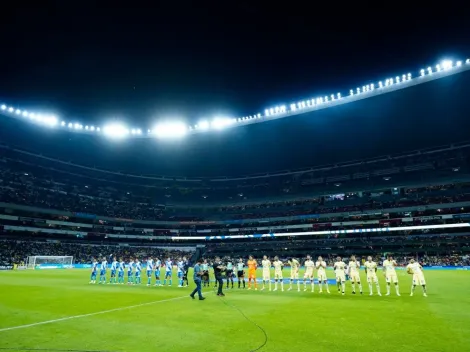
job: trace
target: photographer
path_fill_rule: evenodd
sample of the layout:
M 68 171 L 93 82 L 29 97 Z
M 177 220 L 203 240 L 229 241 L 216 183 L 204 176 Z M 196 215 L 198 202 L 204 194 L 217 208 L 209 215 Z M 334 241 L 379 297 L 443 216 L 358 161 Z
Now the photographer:
M 222 278 L 223 273 L 226 269 L 224 265 L 222 263 L 220 259 L 220 257 L 216 257 L 213 266 L 214 271 L 215 279 L 217 283 L 218 289 L 217 295 L 220 296 L 225 296 L 222 290 L 223 288 L 223 276 Z

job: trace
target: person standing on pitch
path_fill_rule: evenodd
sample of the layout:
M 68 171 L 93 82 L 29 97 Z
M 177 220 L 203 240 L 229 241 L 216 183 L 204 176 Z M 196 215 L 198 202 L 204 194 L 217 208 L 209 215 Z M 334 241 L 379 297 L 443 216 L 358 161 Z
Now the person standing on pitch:
M 201 259 L 198 259 L 195 266 L 194 267 L 194 272 L 193 276 L 196 287 L 190 295 L 191 299 L 195 299 L 195 295 L 197 292 L 199 299 L 199 300 L 203 300 L 206 298 L 202 296 L 201 287 L 201 278 L 204 273 L 201 267 L 202 261 Z
M 223 282 L 222 273 L 226 270 L 222 263 L 220 259 L 220 257 L 216 257 L 213 266 L 216 284 L 218 289 L 217 294 L 219 296 L 225 296 L 222 290 L 223 290 Z

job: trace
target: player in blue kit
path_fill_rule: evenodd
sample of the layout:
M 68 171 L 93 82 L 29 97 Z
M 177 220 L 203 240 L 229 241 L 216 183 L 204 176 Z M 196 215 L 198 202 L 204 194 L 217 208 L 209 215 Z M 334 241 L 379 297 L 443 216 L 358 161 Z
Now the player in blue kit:
M 149 286 L 151 285 L 151 281 L 153 268 L 153 260 L 150 256 L 147 260 L 146 264 L 147 268 L 146 267 L 147 281 L 147 286 Z
M 179 283 L 178 287 L 183 287 L 183 283 L 184 271 L 185 264 L 183 260 L 180 257 L 177 263 L 177 271 L 178 283 Z
M 161 261 L 157 258 L 156 258 L 154 266 L 154 270 L 155 276 L 156 281 L 155 286 L 162 286 L 161 284 L 160 275 L 161 265 Z
M 118 263 L 116 259 L 117 258 L 113 258 L 113 260 L 111 264 L 111 271 L 110 284 L 116 284 L 117 281 L 116 274 Z
M 100 273 L 99 284 L 102 284 L 100 283 L 106 284 L 106 275 L 107 263 L 108 263 L 105 257 L 104 256 L 100 267 Z
M 121 258 L 118 264 L 118 284 L 124 284 L 124 274 L 125 264 L 122 258 Z
M 166 285 L 167 279 L 169 280 L 169 286 L 173 285 L 172 284 L 172 274 L 173 264 L 170 258 L 168 258 L 165 262 L 165 276 L 163 285 Z
M 98 263 L 96 259 L 94 257 L 92 260 L 92 267 L 91 271 L 90 284 L 95 284 L 96 282 L 97 271 Z
M 127 273 L 128 279 L 127 284 L 130 285 L 134 283 L 133 272 L 134 266 L 134 262 L 132 258 L 130 258 L 130 260 L 127 266 Z
M 135 265 L 135 284 L 141 284 L 141 272 L 142 268 L 141 263 L 137 258 Z

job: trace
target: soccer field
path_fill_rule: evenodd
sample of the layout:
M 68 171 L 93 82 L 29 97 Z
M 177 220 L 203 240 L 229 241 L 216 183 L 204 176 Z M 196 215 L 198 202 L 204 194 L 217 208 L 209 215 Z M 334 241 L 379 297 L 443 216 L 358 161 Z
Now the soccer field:
M 331 294 L 292 291 L 279 292 L 228 290 L 225 298 L 219 298 L 210 290 L 205 291 L 206 301 L 192 300 L 188 297 L 193 285 L 188 288 L 178 288 L 173 279 L 173 287 L 156 287 L 117 285 L 89 285 L 89 270 L 84 270 L 0 271 L 0 350 L 23 351 L 38 349 L 45 351 L 73 350 L 78 351 L 200 351 L 235 352 L 256 350 L 265 340 L 264 332 L 248 321 L 243 314 L 264 329 L 267 335 L 267 342 L 259 351 L 461 351 L 468 350 L 470 343 L 470 271 L 425 271 L 429 297 L 423 298 L 421 288 L 417 287 L 414 297 L 409 297 L 411 278 L 402 271 L 398 272 L 402 297 L 397 297 L 392 287 L 392 295 L 388 297 L 369 296 L 367 284 L 363 278 L 365 292 L 364 296 L 350 294 L 351 289 L 348 281 L 346 296 L 338 294 L 335 286 L 330 286 Z M 385 282 L 380 274 L 382 293 L 385 293 Z

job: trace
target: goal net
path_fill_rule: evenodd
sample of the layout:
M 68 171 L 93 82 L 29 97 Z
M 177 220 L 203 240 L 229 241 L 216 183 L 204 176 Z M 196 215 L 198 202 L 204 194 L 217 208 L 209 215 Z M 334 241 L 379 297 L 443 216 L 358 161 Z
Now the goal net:
M 65 268 L 72 268 L 73 256 L 29 256 L 26 265 L 28 269 L 42 268 L 46 269 Z

